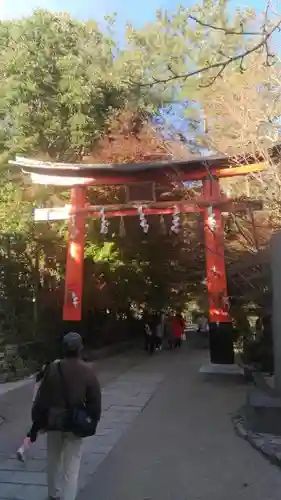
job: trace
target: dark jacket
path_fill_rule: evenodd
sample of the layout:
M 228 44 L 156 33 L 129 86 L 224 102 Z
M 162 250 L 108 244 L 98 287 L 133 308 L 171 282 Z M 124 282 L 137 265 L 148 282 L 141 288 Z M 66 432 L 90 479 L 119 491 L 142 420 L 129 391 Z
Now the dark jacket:
M 76 406 L 85 403 L 91 417 L 97 424 L 101 416 L 101 391 L 100 386 L 92 366 L 80 359 L 72 358 L 60 360 L 63 375 L 68 395 L 70 405 Z M 58 369 L 57 362 L 50 364 L 36 396 L 32 410 L 32 418 L 33 422 L 37 422 L 42 429 L 48 430 L 47 425 L 49 409 L 62 409 L 66 406 L 62 382 Z

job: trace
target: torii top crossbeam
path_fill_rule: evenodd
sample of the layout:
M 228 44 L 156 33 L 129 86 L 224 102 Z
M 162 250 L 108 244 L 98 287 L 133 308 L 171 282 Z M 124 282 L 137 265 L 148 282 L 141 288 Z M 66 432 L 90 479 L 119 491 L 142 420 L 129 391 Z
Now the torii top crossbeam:
M 131 164 L 86 164 L 62 163 L 18 157 L 9 163 L 21 168 L 24 173 L 29 174 L 33 183 L 67 186 L 80 185 L 110 185 L 127 184 L 145 182 L 156 182 L 163 183 L 167 182 L 167 178 L 184 182 L 188 181 L 201 180 L 210 174 L 215 177 L 220 178 L 236 176 L 264 170 L 265 166 L 264 159 L 261 155 L 257 156 L 230 157 L 224 156 L 201 156 L 193 157 L 189 160 Z

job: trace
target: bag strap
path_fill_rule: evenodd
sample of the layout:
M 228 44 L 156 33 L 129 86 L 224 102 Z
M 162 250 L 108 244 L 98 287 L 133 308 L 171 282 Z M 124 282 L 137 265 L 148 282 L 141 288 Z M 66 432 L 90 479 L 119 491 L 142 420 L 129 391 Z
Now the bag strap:
M 56 363 L 62 386 L 62 390 L 66 408 L 70 408 L 70 404 L 68 394 L 68 390 L 64 375 L 63 375 L 61 363 L 59 360 L 57 363 Z

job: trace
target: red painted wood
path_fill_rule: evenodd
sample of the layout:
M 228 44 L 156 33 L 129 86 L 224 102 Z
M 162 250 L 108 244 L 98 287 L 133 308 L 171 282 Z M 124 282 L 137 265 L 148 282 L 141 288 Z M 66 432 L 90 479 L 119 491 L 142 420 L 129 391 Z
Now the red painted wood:
M 222 222 L 221 209 L 214 207 L 212 211 L 216 225 L 215 229 L 211 230 L 209 223 L 209 217 L 210 213 L 208 208 L 204 208 L 204 225 L 205 247 L 206 269 L 209 304 L 209 319 L 211 323 L 225 323 L 232 322 L 228 312 L 227 295 L 227 285 L 225 265 L 224 246 L 224 235 Z M 203 192 L 205 197 L 208 198 L 212 196 L 216 197 L 220 197 L 220 188 L 218 179 L 205 179 L 203 182 Z
M 129 172 L 125 174 L 112 171 L 112 173 L 107 175 L 100 173 L 91 172 L 91 177 L 89 177 L 90 172 L 85 170 L 85 178 L 82 173 L 73 171 L 69 177 L 58 172 L 54 176 L 54 168 L 44 170 L 44 173 L 32 172 L 31 168 L 26 168 L 25 172 L 30 174 L 33 183 L 48 185 L 73 186 L 77 184 L 84 185 L 118 185 L 139 183 L 146 182 L 167 183 L 167 180 L 172 182 L 174 178 L 178 182 L 183 182 L 203 180 L 206 176 L 207 168 L 200 167 L 191 171 L 190 166 L 187 171 L 184 166 L 171 168 L 164 166 L 160 169 L 141 171 Z M 214 177 L 222 178 L 245 175 L 252 172 L 264 171 L 265 167 L 264 163 L 256 164 L 243 165 L 231 168 L 227 167 L 219 168 L 210 167 L 210 171 Z
M 83 213 L 78 214 L 72 217 L 69 222 L 69 236 L 67 254 L 65 286 L 65 293 L 63 309 L 63 319 L 67 321 L 80 321 L 82 316 L 83 279 L 84 255 L 85 229 L 85 217 Z M 71 204 L 73 211 L 79 210 L 83 209 L 85 202 L 85 188 L 80 186 L 76 186 L 71 189 Z
M 179 203 L 171 204 L 168 206 L 143 207 L 142 210 L 145 215 L 166 215 L 173 214 L 176 206 L 181 213 L 197 213 L 205 211 L 205 205 L 208 205 L 208 202 L 201 205 L 197 203 L 187 203 L 183 204 Z M 138 216 L 138 209 L 133 207 L 125 208 L 116 208 L 112 205 L 105 209 L 105 214 L 107 218 L 130 216 Z M 221 208 L 222 212 L 230 212 L 234 213 L 239 212 L 245 212 L 249 210 L 250 203 L 246 201 L 242 202 L 222 201 Z M 76 211 L 75 213 L 82 213 L 88 217 L 100 217 L 100 211 L 94 206 L 87 206 L 80 211 Z M 259 209 L 262 207 L 256 207 Z
M 123 216 L 138 216 L 139 214 L 138 209 L 134 208 L 130 208 L 126 209 L 114 210 L 104 211 L 107 218 L 119 217 Z M 175 208 L 173 205 L 172 207 L 162 208 L 143 208 L 142 210 L 144 214 L 148 216 L 151 215 L 167 215 L 175 213 Z M 195 205 L 187 205 L 179 209 L 180 212 L 185 213 L 196 213 L 202 211 L 202 208 L 194 204 Z M 95 211 L 88 210 L 86 215 L 93 217 L 99 217 L 101 212 L 94 210 Z

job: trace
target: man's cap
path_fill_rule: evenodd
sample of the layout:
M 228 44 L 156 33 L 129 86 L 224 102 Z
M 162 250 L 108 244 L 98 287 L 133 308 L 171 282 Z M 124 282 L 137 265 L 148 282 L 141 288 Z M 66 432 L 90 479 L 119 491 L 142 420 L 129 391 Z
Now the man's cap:
M 69 351 L 78 351 L 82 350 L 83 346 L 83 342 L 82 338 L 79 333 L 73 332 L 68 332 L 63 338 L 63 346 Z

